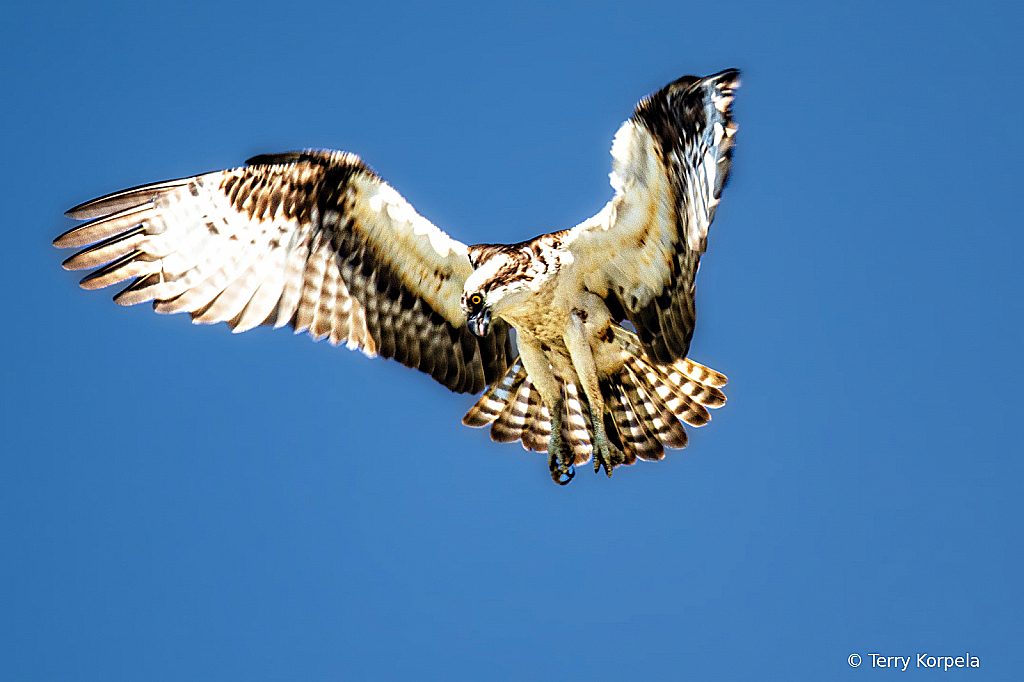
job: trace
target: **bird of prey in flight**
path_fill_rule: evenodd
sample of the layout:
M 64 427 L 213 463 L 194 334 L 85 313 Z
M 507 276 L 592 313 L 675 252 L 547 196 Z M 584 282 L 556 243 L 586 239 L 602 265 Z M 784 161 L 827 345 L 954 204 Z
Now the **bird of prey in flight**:
M 283 326 L 419 369 L 455 392 L 484 393 L 462 421 L 477 428 L 491 423 L 491 438 L 547 454 L 552 480 L 564 486 L 586 461 L 611 476 L 615 466 L 664 458 L 664 446 L 682 448 L 688 440 L 681 421 L 697 427 L 709 421 L 709 409 L 724 405 L 724 376 L 687 358 L 695 321 L 695 275 L 730 167 L 736 129 L 730 110 L 740 72 L 732 69 L 702 78 L 685 75 L 640 102 L 611 145 L 613 198 L 593 217 L 572 228 L 517 243 L 464 245 L 437 228 L 354 154 L 315 150 L 256 156 L 241 167 L 124 190 L 71 208 L 68 217 L 86 221 L 54 239 L 57 247 L 86 247 L 63 262 L 67 270 L 97 268 L 80 281 L 87 290 L 132 280 L 113 300 L 125 306 L 150 301 L 158 313 L 188 312 L 195 324 L 225 322 L 237 333 L 262 325 Z M 515 328 L 519 357 L 514 355 L 509 328 Z

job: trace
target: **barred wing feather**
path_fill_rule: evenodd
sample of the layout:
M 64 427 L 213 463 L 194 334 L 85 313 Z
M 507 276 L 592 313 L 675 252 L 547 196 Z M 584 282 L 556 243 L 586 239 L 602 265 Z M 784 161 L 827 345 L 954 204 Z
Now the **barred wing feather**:
M 732 69 L 703 78 L 684 76 L 638 104 L 631 119 L 621 126 L 612 145 L 613 170 L 610 176 L 615 196 L 601 212 L 572 230 L 565 241 L 582 271 L 584 286 L 605 299 L 618 322 L 627 317 L 635 326 L 648 356 L 663 364 L 686 357 L 695 324 L 694 280 L 715 211 L 729 173 L 736 126 L 730 113 L 734 90 L 739 84 L 739 71 Z
M 64 262 L 68 270 L 95 268 L 80 284 L 90 290 L 133 279 L 114 299 L 123 306 L 150 301 L 159 313 L 189 312 L 194 323 L 226 322 L 238 333 L 262 324 L 293 327 L 314 337 L 392 359 L 427 373 L 455 392 L 478 392 L 505 372 L 513 358 L 507 325 L 498 321 L 483 340 L 469 333 L 460 303 L 464 282 L 472 271 L 466 245 L 454 240 L 417 213 L 407 201 L 353 155 L 341 152 L 309 151 L 254 157 L 243 167 L 129 189 L 76 206 L 66 215 L 88 221 L 55 239 L 56 247 L 87 247 Z

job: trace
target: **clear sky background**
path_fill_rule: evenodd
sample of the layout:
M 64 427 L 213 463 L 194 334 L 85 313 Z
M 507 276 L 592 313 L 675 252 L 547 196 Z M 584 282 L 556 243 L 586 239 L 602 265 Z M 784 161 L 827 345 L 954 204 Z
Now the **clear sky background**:
M 820 3 L 408 4 L 406 3 L 35 3 L 5 8 L 0 30 L 3 215 L 3 438 L 0 483 L 0 678 L 7 680 L 320 680 L 365 679 L 624 680 L 876 679 L 867 654 L 978 656 L 982 669 L 948 674 L 971 680 L 1016 680 L 1022 668 L 1022 400 L 1021 14 L 1012 3 Z M 357 152 L 434 222 L 462 241 L 515 241 L 578 223 L 608 201 L 611 137 L 638 99 L 684 73 L 706 74 L 729 67 L 745 71 L 734 110 L 740 127 L 732 182 L 724 194 L 698 281 L 699 323 L 691 355 L 730 376 L 729 404 L 666 461 L 617 470 L 612 480 L 581 470 L 567 489 L 551 484 L 544 456 L 496 443 L 458 421 L 472 402 L 399 365 L 268 329 L 240 335 L 110 303 L 112 291 L 82 292 L 49 241 L 71 226 L 64 208 L 123 187 L 237 165 L 252 154 L 322 146 Z

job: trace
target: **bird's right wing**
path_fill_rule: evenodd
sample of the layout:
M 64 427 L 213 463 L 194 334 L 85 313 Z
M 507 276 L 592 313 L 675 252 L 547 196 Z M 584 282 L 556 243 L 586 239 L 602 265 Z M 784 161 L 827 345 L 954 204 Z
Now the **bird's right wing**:
M 731 69 L 702 78 L 685 75 L 642 101 L 616 134 L 612 148 L 614 197 L 600 213 L 569 231 L 563 239 L 574 257 L 587 289 L 604 298 L 617 320 L 627 318 L 635 325 L 646 353 L 660 363 L 672 363 L 687 356 L 695 324 L 695 278 L 701 256 L 706 248 L 708 232 L 730 171 L 736 128 L 731 109 L 735 90 L 739 85 L 739 71 Z
M 466 245 L 454 240 L 417 213 L 405 199 L 351 153 L 308 151 L 255 157 L 243 167 L 129 189 L 79 205 L 66 213 L 71 218 L 88 220 L 53 241 L 60 248 L 89 246 L 64 262 L 66 270 L 97 268 L 80 282 L 89 290 L 131 279 L 135 280 L 114 299 L 123 306 L 149 301 L 162 313 L 188 312 L 195 323 L 227 322 L 237 333 L 262 324 L 289 325 L 314 337 L 399 361 L 427 373 L 455 392 L 478 392 L 506 371 L 512 354 L 507 324 L 499 322 L 483 340 L 471 335 L 460 302 L 465 281 L 473 269 Z

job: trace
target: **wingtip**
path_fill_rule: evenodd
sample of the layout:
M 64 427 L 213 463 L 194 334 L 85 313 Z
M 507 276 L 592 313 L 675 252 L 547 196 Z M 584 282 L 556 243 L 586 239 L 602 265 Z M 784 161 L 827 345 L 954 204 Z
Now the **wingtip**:
M 68 209 L 64 212 L 64 216 L 68 218 L 79 220 L 85 219 L 89 217 L 87 214 L 90 205 L 97 201 L 94 199 L 79 204 L 73 207 Z
M 737 68 L 729 68 L 717 73 L 709 75 L 700 80 L 704 82 L 713 82 L 717 83 L 719 87 L 726 86 L 733 88 L 739 87 L 741 83 L 741 70 Z
M 79 282 L 80 289 L 88 290 L 96 290 L 107 286 L 91 276 L 83 277 Z
M 125 210 L 138 207 L 152 201 L 156 197 L 164 193 L 185 185 L 193 180 L 194 176 L 132 187 L 96 198 L 77 205 L 65 211 L 64 215 L 69 218 L 80 220 L 89 220 L 109 215 Z
M 76 240 L 74 238 L 75 233 L 79 231 L 77 226 L 59 235 L 52 240 L 52 245 L 57 248 L 69 248 L 78 245 Z M 67 212 L 65 215 L 70 216 Z
M 116 204 L 116 200 L 128 196 L 140 188 L 134 188 L 109 194 L 81 203 L 65 211 L 64 216 L 76 220 L 89 220 L 104 216 L 124 207 Z M 114 204 L 113 208 L 110 204 Z

